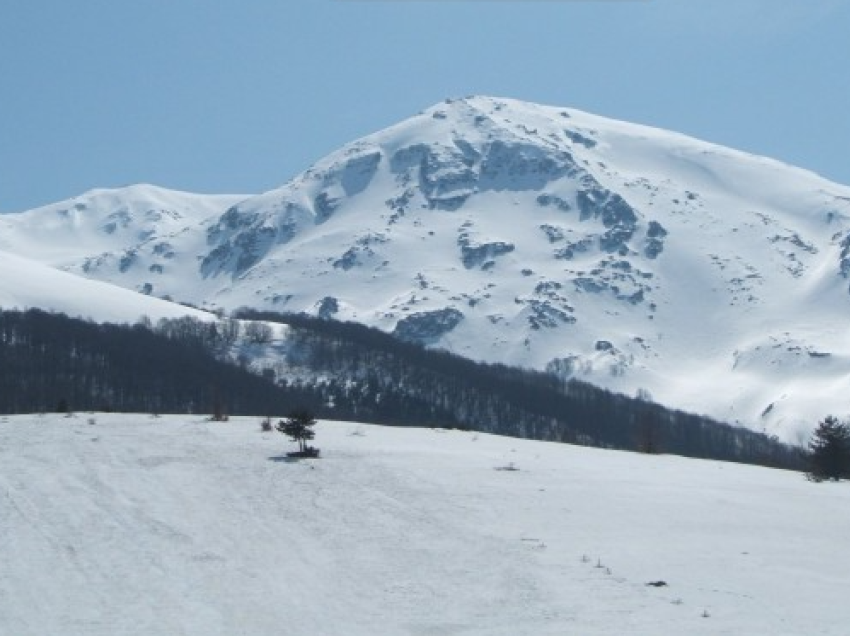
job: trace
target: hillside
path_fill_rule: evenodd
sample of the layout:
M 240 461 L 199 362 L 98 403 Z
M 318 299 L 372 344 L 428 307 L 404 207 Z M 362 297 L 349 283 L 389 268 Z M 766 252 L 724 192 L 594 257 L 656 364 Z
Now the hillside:
M 739 462 L 791 469 L 804 469 L 799 450 L 760 433 L 669 409 L 643 400 L 615 394 L 575 379 L 566 384 L 552 375 L 497 365 L 488 365 L 402 341 L 373 328 L 303 316 L 270 316 L 271 323 L 253 320 L 200 320 L 189 317 L 138 322 L 131 325 L 101 324 L 35 310 L 0 310 L 0 414 L 82 411 L 211 414 L 220 419 L 227 415 L 268 415 L 306 407 L 327 418 L 405 426 L 439 426 L 532 439 Z
M 53 268 L 31 259 L 0 251 L 0 308 L 13 309 L 44 308 L 78 318 L 94 320 L 100 322 L 127 323 L 131 324 L 146 316 L 153 320 L 191 316 L 200 320 L 213 320 L 212 314 L 128 290 L 111 284 L 89 279 Z
M 140 323 L 129 325 L 101 324 L 35 310 L 24 311 L 0 311 L 0 414 L 87 410 L 158 413 L 171 412 L 217 415 L 286 412 L 298 405 L 313 407 L 321 405 L 321 396 L 309 388 L 282 386 L 226 357 L 230 349 L 238 349 L 239 324 L 182 318 L 161 320 L 155 325 Z
M 190 416 L 80 414 L 77 418 L 25 416 L 0 417 L 0 487 L 6 502 L 0 509 L 0 633 L 18 636 L 215 635 L 427 634 L 636 636 L 745 634 L 752 636 L 842 635 L 846 633 L 844 546 L 850 495 L 843 485 L 811 484 L 796 473 L 672 457 L 639 455 L 433 429 L 398 429 L 327 421 L 318 425 L 317 440 L 323 459 L 290 463 L 282 456 L 293 446 L 277 434 L 261 434 L 256 417 L 215 424 Z

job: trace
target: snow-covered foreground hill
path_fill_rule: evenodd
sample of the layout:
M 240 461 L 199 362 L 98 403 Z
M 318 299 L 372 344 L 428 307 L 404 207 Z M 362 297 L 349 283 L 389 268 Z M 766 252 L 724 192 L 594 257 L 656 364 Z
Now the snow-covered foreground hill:
M 850 490 L 846 485 L 812 484 L 796 473 L 672 457 L 636 455 L 442 430 L 398 429 L 323 421 L 316 432 L 322 460 L 293 462 L 284 459 L 292 445 L 277 433 L 260 433 L 256 417 L 215 424 L 194 416 L 80 415 L 73 419 L 56 415 L 0 417 L 0 633 L 18 636 L 75 635 L 427 635 L 760 635 L 847 634 L 850 615 L 846 603 L 846 532 L 850 524 Z

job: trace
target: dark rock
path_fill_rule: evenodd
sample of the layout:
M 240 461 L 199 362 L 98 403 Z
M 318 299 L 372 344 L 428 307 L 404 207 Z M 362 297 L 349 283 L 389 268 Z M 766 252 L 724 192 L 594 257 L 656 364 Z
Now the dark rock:
M 377 151 L 349 159 L 345 164 L 339 177 L 340 183 L 344 191 L 346 196 L 353 196 L 365 190 L 376 173 L 382 157 L 380 151 Z
M 540 190 L 549 182 L 576 171 L 576 167 L 572 157 L 567 152 L 554 153 L 534 144 L 523 142 L 512 143 L 496 140 L 488 145 L 481 163 L 480 186 L 481 190 Z
M 132 218 L 128 210 L 124 209 L 120 209 L 106 216 L 106 222 L 100 227 L 105 233 L 110 234 L 114 233 L 119 228 L 126 228 L 132 223 Z M 76 210 L 80 211 L 76 206 L 75 207 Z
M 393 333 L 402 340 L 424 344 L 430 344 L 455 328 L 464 318 L 463 313 L 454 308 L 445 308 L 443 309 L 416 313 L 402 319 L 397 323 Z
M 536 285 L 534 292 L 537 294 L 551 294 L 557 291 L 562 289 L 563 286 L 562 283 L 555 281 L 542 281 Z
M 667 236 L 668 232 L 659 222 L 655 221 L 650 221 L 648 225 L 647 233 L 647 237 L 651 239 L 662 239 Z
M 589 149 L 593 148 L 597 145 L 596 141 L 585 136 L 575 131 L 565 129 L 564 133 L 567 138 L 574 143 L 579 144 Z
M 120 273 L 126 273 L 130 268 L 137 260 L 137 252 L 134 250 L 127 250 L 121 258 L 118 265 Z
M 564 239 L 566 235 L 564 229 L 559 227 L 548 224 L 541 224 L 539 227 L 547 237 L 550 243 L 555 243 Z
M 496 241 L 481 243 L 473 242 L 467 233 L 463 232 L 458 238 L 458 244 L 461 250 L 461 259 L 465 267 L 468 269 L 475 267 L 492 267 L 493 259 L 503 255 L 514 251 L 515 247 L 513 244 L 501 241 Z
M 316 216 L 316 223 L 322 223 L 329 219 L 338 208 L 339 206 L 339 200 L 329 196 L 327 192 L 320 192 L 314 199 L 313 205 Z
M 332 317 L 339 312 L 339 304 L 337 299 L 330 296 L 325 296 L 319 303 L 317 310 L 318 317 L 325 319 L 333 318 Z
M 644 255 L 650 259 L 656 259 L 662 252 L 664 248 L 664 244 L 662 240 L 658 239 L 647 239 L 644 248 Z
M 586 174 L 582 178 L 583 189 L 578 192 L 576 199 L 580 214 L 580 220 L 584 221 L 594 218 L 600 218 L 607 230 L 600 239 L 600 248 L 610 253 L 616 252 L 624 255 L 628 253 L 627 243 L 632 237 L 636 228 L 638 217 L 635 211 L 620 195 L 611 192 L 602 186 L 590 175 Z
M 643 289 L 639 289 L 631 294 L 618 296 L 619 299 L 624 300 L 634 305 L 639 304 L 643 302 L 645 298 Z
M 461 194 L 456 196 L 446 197 L 433 197 L 429 198 L 429 204 L 431 209 L 446 211 L 455 211 L 462 207 L 468 198 L 470 194 Z
M 175 254 L 172 247 L 170 243 L 166 242 L 161 242 L 156 244 L 153 248 L 153 254 L 168 259 L 174 258 Z
M 599 293 L 609 289 L 609 285 L 603 281 L 588 277 L 577 277 L 573 282 L 578 290 L 591 293 Z
M 528 322 L 532 329 L 537 330 L 544 328 L 554 328 L 562 324 L 575 324 L 576 318 L 566 311 L 545 301 L 535 299 L 527 302 L 526 305 L 530 311 L 528 318 Z
M 314 213 L 295 203 L 285 202 L 282 211 L 271 214 L 243 213 L 236 207 L 231 208 L 221 216 L 216 224 L 208 229 L 207 236 L 208 243 L 214 248 L 202 259 L 200 270 L 204 277 L 215 276 L 227 270 L 237 277 L 260 261 L 274 245 L 288 242 L 296 235 L 300 228 L 315 221 Z
M 808 355 L 812 358 L 827 358 L 831 357 L 832 354 L 828 352 L 812 351 L 807 351 Z
M 544 194 L 539 195 L 536 200 L 538 204 L 544 207 L 548 207 L 552 206 L 562 211 L 570 211 L 572 207 L 569 202 L 562 198 L 555 195 L 543 193 Z
M 587 251 L 593 244 L 593 239 L 587 238 L 576 242 L 567 244 L 566 246 L 558 249 L 554 252 L 554 258 L 561 260 L 570 260 L 574 257 L 576 253 L 582 253 Z
M 414 191 L 411 189 L 406 189 L 402 194 L 394 198 L 388 199 L 385 203 L 389 208 L 403 214 L 408 210 L 410 203 L 414 195 Z
M 429 208 L 451 211 L 458 209 L 476 189 L 478 180 L 478 173 L 473 167 L 476 161 L 477 154 L 470 144 L 457 140 L 453 146 L 430 146 L 423 144 L 416 144 L 397 150 L 390 160 L 390 168 L 396 174 L 402 176 L 404 182 L 411 180 L 418 181 L 420 190 L 428 202 Z
M 603 223 L 606 227 L 630 227 L 633 231 L 637 221 L 637 215 L 631 206 L 619 195 L 615 193 L 610 193 L 601 208 L 601 215 Z
M 656 221 L 650 221 L 648 227 L 646 235 L 647 237 L 644 246 L 644 253 L 647 258 L 654 259 L 658 257 L 662 252 L 664 248 L 664 239 L 668 233 L 666 229 L 661 224 Z
M 275 242 L 276 236 L 276 232 L 274 228 L 261 226 L 239 234 L 235 238 L 234 245 L 238 252 L 235 266 L 237 275 L 243 273 L 258 262 L 268 251 Z
M 850 234 L 840 244 L 841 249 L 839 268 L 840 274 L 845 278 L 850 277 Z
M 359 264 L 358 254 L 360 250 L 356 247 L 351 247 L 338 259 L 333 262 L 333 267 L 347 271 Z
M 600 210 L 608 196 L 608 191 L 600 187 L 590 187 L 579 191 L 576 196 L 576 202 L 578 206 L 580 214 L 580 220 L 585 221 L 599 215 Z M 598 186 L 593 179 L 592 186 Z
M 632 236 L 634 231 L 634 227 L 618 225 L 607 230 L 599 239 L 599 245 L 601 250 L 611 253 L 618 253 L 622 255 L 628 253 L 627 242 Z

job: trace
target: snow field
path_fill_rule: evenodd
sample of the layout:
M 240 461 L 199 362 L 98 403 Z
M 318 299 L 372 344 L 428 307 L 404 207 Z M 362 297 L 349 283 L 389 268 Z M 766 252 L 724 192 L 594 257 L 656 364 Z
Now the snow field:
M 65 313 L 72 317 L 98 321 L 133 324 L 145 315 L 155 321 L 161 318 L 174 318 L 190 316 L 203 320 L 212 320 L 212 314 L 135 292 L 110 284 L 77 276 L 16 255 L 0 251 L 0 308 L 24 310 L 34 308 Z
M 842 557 L 850 520 L 847 485 L 811 484 L 797 473 L 663 456 L 647 456 L 436 429 L 400 429 L 341 422 L 320 422 L 316 439 L 323 459 L 291 462 L 284 454 L 294 446 L 278 433 L 260 433 L 259 418 L 234 418 L 228 423 L 211 423 L 197 416 L 79 414 L 75 417 L 25 415 L 0 417 L 0 634 L 12 636 L 348 634 L 583 635 L 754 635 L 847 634 L 846 565 Z

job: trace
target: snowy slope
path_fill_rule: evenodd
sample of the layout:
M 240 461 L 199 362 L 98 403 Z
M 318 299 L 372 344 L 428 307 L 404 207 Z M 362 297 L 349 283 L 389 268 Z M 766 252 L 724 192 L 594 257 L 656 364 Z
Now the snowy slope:
M 440 634 L 527 636 L 803 635 L 842 636 L 847 630 L 845 550 L 850 493 L 844 484 L 811 484 L 795 473 L 672 457 L 639 455 L 441 430 L 394 429 L 335 422 L 320 423 L 316 441 L 324 453 L 321 460 L 290 463 L 280 457 L 293 446 L 277 433 L 261 433 L 255 418 L 213 424 L 192 416 L 80 415 L 70 420 L 56 415 L 0 417 L 0 537 L 0 633 L 18 636 L 110 636 L 357 635 Z
M 850 189 L 801 169 L 665 131 L 612 120 L 573 110 L 483 96 L 441 103 L 408 120 L 343 147 L 280 188 L 257 196 L 212 199 L 174 225 L 152 227 L 142 241 L 102 232 L 102 223 L 112 218 L 109 206 L 97 207 L 97 241 L 67 254 L 60 237 L 41 232 L 42 220 L 60 213 L 41 210 L 0 219 L 0 246 L 127 287 L 211 307 L 261 307 L 355 320 L 478 359 L 548 369 L 629 394 L 642 393 L 666 405 L 706 414 L 799 441 L 823 414 L 847 412 L 846 380 L 850 373 L 850 293 Z M 130 228 L 142 222 L 132 213 Z
M 134 323 L 143 315 L 153 320 L 190 315 L 202 319 L 213 319 L 211 314 L 134 292 L 103 282 L 91 280 L 61 271 L 40 263 L 0 251 L 0 309 L 16 309 L 41 308 L 99 322 Z
M 47 264 L 157 295 L 165 294 L 158 288 L 146 288 L 143 281 L 137 284 L 124 275 L 130 270 L 146 269 L 147 277 L 168 280 L 172 288 L 186 286 L 196 268 L 197 255 L 205 248 L 204 234 L 206 225 L 218 218 L 227 208 L 243 199 L 243 195 L 201 195 L 170 190 L 145 184 L 122 188 L 93 190 L 75 198 L 20 213 L 0 215 L 0 250 L 10 251 Z

